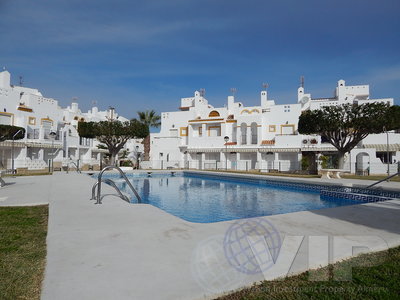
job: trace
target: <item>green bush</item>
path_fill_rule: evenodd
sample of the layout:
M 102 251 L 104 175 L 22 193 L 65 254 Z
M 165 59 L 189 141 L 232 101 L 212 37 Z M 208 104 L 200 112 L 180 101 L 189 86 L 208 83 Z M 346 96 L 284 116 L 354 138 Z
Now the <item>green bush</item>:
M 124 160 L 126 161 L 121 161 L 120 166 L 127 167 L 132 167 L 132 162 L 128 160 Z
M 302 157 L 301 162 L 301 166 L 302 170 L 308 170 L 308 169 L 310 165 L 309 158 L 307 157 Z
M 321 155 L 323 156 L 320 156 L 321 166 L 323 169 L 327 169 L 329 166 L 329 157 L 327 156 Z

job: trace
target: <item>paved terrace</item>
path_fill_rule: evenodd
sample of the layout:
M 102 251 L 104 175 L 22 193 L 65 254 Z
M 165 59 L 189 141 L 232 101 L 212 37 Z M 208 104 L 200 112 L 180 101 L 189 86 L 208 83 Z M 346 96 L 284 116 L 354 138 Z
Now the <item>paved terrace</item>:
M 129 204 L 114 196 L 104 197 L 102 205 L 95 205 L 90 201 L 91 187 L 95 180 L 84 174 L 63 173 L 47 176 L 4 178 L 8 185 L 0 189 L 0 206 L 50 203 L 48 238 L 48 250 L 46 271 L 42 294 L 42 299 L 197 299 L 212 298 L 218 294 L 262 280 L 262 275 L 245 275 L 234 270 L 224 259 L 222 248 L 222 238 L 233 221 L 205 224 L 191 223 L 180 219 L 150 205 L 142 204 Z M 377 236 L 377 241 L 372 237 L 371 251 L 400 245 L 400 199 L 383 202 L 286 214 L 265 217 L 286 237 L 307 235 L 352 236 L 344 239 L 353 245 L 358 236 Z M 296 273 L 307 269 L 307 240 L 304 241 L 290 271 Z M 278 261 L 282 261 L 296 251 L 292 240 L 280 254 Z M 328 182 L 369 185 L 368 181 L 344 180 L 332 180 Z M 268 277 L 284 276 L 284 269 L 268 270 Z M 313 255 L 312 266 L 324 265 L 325 261 L 318 255 Z M 344 246 L 335 253 L 337 259 L 349 257 Z M 392 189 L 400 189 L 400 183 L 384 183 Z M 111 188 L 104 184 L 104 193 L 116 194 Z M 208 255 L 208 262 L 198 258 L 204 253 Z M 301 181 L 324 182 L 321 180 L 305 179 Z M 319 249 L 314 249 L 315 254 Z

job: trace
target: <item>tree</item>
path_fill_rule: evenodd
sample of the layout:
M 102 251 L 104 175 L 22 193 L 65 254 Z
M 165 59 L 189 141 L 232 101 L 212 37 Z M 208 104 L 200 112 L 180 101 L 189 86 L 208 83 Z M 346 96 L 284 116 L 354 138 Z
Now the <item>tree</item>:
M 110 156 L 110 161 L 111 165 L 115 165 L 115 159 L 120 150 L 121 150 L 129 139 L 136 138 L 143 138 L 149 135 L 149 129 L 142 123 L 135 119 L 130 120 L 132 121 L 123 122 L 117 121 L 85 122 L 79 122 L 78 127 L 78 132 L 80 137 L 91 138 L 96 138 L 99 142 L 104 144 L 108 151 Z
M 381 133 L 385 130 L 389 131 L 400 128 L 400 110 L 398 106 L 390 106 L 385 103 L 367 103 L 359 105 L 351 104 L 346 104 L 335 106 L 325 106 L 318 110 L 308 110 L 303 112 L 300 116 L 298 126 L 298 132 L 302 134 L 318 134 L 327 139 L 338 151 L 338 168 L 343 168 L 344 162 L 344 155 L 355 147 L 366 137 L 370 134 L 376 134 Z
M 3 141 L 8 140 L 12 140 L 14 135 L 15 135 L 14 140 L 16 140 L 23 139 L 25 135 L 25 129 L 21 127 L 9 125 L 0 125 L 0 142 Z M 20 131 L 16 136 L 15 134 L 19 131 Z
M 141 112 L 137 112 L 139 117 L 140 122 L 147 126 L 147 127 L 149 131 L 151 126 L 152 127 L 159 128 L 161 124 L 160 119 L 162 118 L 153 110 L 146 110 L 148 111 Z M 150 134 L 147 134 L 149 135 L 145 137 L 143 144 L 144 142 L 144 160 L 147 161 L 149 160 L 150 146 Z

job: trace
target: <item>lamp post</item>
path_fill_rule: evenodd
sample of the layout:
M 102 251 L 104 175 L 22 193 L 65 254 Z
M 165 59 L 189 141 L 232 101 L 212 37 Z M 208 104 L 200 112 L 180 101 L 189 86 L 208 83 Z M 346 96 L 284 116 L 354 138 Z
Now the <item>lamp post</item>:
M 52 145 L 51 150 L 52 151 L 51 156 L 51 171 L 53 174 L 54 169 L 53 165 L 54 159 L 54 141 L 56 137 L 56 132 L 52 131 L 49 133 L 49 137 L 52 141 Z
M 139 169 L 139 162 L 140 154 L 138 150 L 139 150 L 139 146 L 138 145 L 135 147 L 136 151 L 136 169 Z
M 21 129 L 19 130 L 13 135 L 12 140 L 12 174 L 15 174 L 14 165 L 14 140 L 17 135 L 23 131 Z
M 226 152 L 225 150 L 226 164 L 226 171 L 227 169 L 228 163 L 227 148 L 227 142 L 229 141 L 229 137 L 227 136 L 224 137 Z
M 386 148 L 387 152 L 387 175 L 390 176 L 390 164 L 389 160 L 390 156 L 389 149 L 389 134 L 385 126 L 384 125 L 383 130 L 386 134 L 387 138 L 387 150 Z

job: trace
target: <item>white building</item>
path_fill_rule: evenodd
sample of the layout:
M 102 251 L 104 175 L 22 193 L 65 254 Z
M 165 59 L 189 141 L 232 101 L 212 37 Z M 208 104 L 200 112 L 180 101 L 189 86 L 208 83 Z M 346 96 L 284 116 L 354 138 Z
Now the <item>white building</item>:
M 197 90 L 193 97 L 181 99 L 180 111 L 161 113 L 161 129 L 159 133 L 151 134 L 151 160 L 153 168 L 171 168 L 222 169 L 276 171 L 292 171 L 301 170 L 302 156 L 310 157 L 309 162 L 319 168 L 316 159 L 322 155 L 334 156 L 336 150 L 332 145 L 321 140 L 320 136 L 300 135 L 297 130 L 298 119 L 302 111 L 310 109 L 318 109 L 323 106 L 350 103 L 386 102 L 393 106 L 393 98 L 377 99 L 369 99 L 369 85 L 353 86 L 346 86 L 344 80 L 339 80 L 333 97 L 313 99 L 310 94 L 306 94 L 303 87 L 299 87 L 297 103 L 277 105 L 274 100 L 268 98 L 268 93 L 265 89 L 260 95 L 260 105 L 249 107 L 240 102 L 236 102 L 233 96 L 228 97 L 226 106 L 217 108 L 213 107 Z M 387 172 L 386 143 L 387 134 L 369 135 L 360 143 L 357 148 L 352 150 L 346 161 L 346 167 L 352 172 L 359 171 L 383 174 Z M 391 172 L 397 171 L 397 163 L 400 159 L 400 134 L 393 132 L 389 132 L 389 159 Z M 228 137 L 229 141 L 225 144 L 224 137 Z
M 123 117 L 118 115 L 112 107 L 106 111 L 100 111 L 95 106 L 85 114 L 79 108 L 78 103 L 73 103 L 65 109 L 60 107 L 57 100 L 45 97 L 36 89 L 11 85 L 9 71 L 2 71 L 0 75 L 0 124 L 12 125 L 22 127 L 26 130 L 25 138 L 14 142 L 14 169 L 42 170 L 48 168 L 49 162 L 53 159 L 55 168 L 79 165 L 82 170 L 91 168 L 96 169 L 100 167 L 103 153 L 108 151 L 97 148 L 98 142 L 94 139 L 80 138 L 77 131 L 78 121 L 102 121 L 110 119 L 117 119 L 121 121 L 128 121 Z M 0 168 L 11 169 L 13 160 L 12 153 L 12 141 L 0 142 Z M 137 145 L 142 153 L 143 147 L 140 140 L 130 140 L 124 149 L 130 148 L 130 159 L 135 159 Z M 50 132 L 56 133 L 55 139 L 51 140 Z

